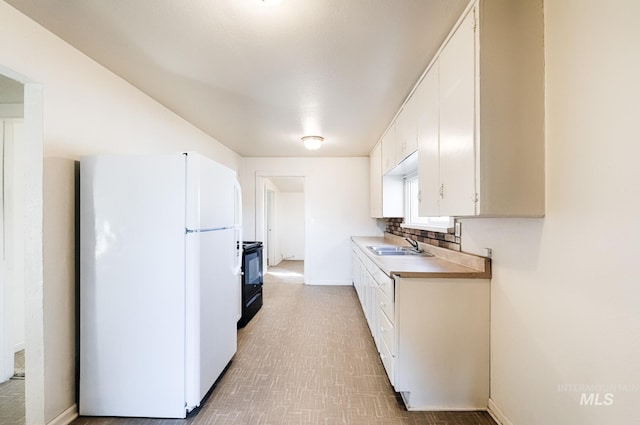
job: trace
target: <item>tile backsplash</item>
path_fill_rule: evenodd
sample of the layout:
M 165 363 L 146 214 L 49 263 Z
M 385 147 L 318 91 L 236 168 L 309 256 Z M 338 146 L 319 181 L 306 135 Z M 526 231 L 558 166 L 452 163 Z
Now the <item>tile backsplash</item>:
M 402 218 L 385 218 L 385 231 L 394 235 L 402 237 L 410 237 L 420 242 L 456 251 L 461 251 L 461 242 L 460 237 L 456 237 L 453 230 L 449 233 L 442 233 L 416 229 L 402 228 L 401 225 L 405 219 Z

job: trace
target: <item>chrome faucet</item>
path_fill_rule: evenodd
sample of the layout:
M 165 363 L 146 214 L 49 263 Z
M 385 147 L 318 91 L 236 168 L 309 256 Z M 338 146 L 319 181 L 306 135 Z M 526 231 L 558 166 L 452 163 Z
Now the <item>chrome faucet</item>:
M 413 249 L 419 252 L 420 252 L 419 245 L 417 241 L 408 237 L 404 239 L 411 245 Z

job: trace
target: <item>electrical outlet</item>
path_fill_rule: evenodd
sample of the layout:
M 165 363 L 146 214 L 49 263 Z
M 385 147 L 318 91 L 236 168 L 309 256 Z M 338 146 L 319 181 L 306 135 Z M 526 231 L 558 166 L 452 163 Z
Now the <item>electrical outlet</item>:
M 460 237 L 461 235 L 461 224 L 460 222 L 456 222 L 455 225 L 455 235 L 456 237 Z
M 484 256 L 488 258 L 492 258 L 492 249 L 490 248 L 484 248 Z

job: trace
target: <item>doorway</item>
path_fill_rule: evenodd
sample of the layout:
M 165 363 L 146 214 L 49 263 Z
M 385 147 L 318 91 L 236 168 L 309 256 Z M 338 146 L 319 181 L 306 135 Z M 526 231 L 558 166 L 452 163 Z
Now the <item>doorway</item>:
M 264 242 L 264 272 L 268 273 L 270 269 L 287 263 L 287 267 L 294 267 L 302 280 L 304 274 L 306 213 L 305 204 L 305 177 L 298 176 L 268 175 L 258 177 L 256 188 L 256 238 Z
M 25 213 L 24 174 L 24 85 L 17 81 L 0 75 L 0 384 L 0 397 L 8 404 L 1 407 L 0 422 L 9 421 L 24 420 L 25 412 L 25 296 L 24 219 Z
M 276 235 L 277 227 L 275 213 L 275 190 L 270 189 L 268 184 L 265 191 L 266 198 L 266 227 L 265 231 L 266 237 L 265 246 L 267 247 L 266 256 L 267 267 L 277 265 L 281 260 L 281 258 L 277 258 L 276 239 Z
M 43 198 L 42 194 L 43 176 L 43 111 L 42 86 L 7 68 L 0 66 L 0 111 L 4 117 L 14 120 L 12 137 L 21 137 L 20 143 L 13 143 L 12 169 L 2 167 L 2 173 L 11 183 L 14 194 L 5 193 L 2 199 L 14 198 L 16 191 L 22 193 L 22 199 L 14 202 L 14 210 L 23 222 L 19 238 L 12 236 L 18 225 L 14 222 L 10 224 L 11 213 L 5 207 L 4 211 L 6 228 L 2 240 L 6 254 L 12 253 L 11 263 L 14 273 L 22 273 L 23 289 L 19 291 L 24 298 L 24 309 L 21 315 L 24 325 L 25 374 L 29 382 L 21 393 L 22 400 L 19 412 L 27 425 L 45 423 L 44 331 L 43 286 Z M 0 277 L 0 368 L 4 377 L 15 372 L 15 346 L 13 342 L 10 313 L 15 306 L 8 305 L 9 292 L 6 270 Z M 11 93 L 23 95 L 17 101 L 11 98 Z M 22 258 L 23 263 L 16 266 L 16 256 Z M 15 150 L 19 151 L 20 158 L 16 161 Z M 17 208 L 16 202 L 22 206 L 21 214 Z M 0 413 L 4 413 L 6 409 L 0 409 Z M 14 231 L 9 230 L 9 224 Z

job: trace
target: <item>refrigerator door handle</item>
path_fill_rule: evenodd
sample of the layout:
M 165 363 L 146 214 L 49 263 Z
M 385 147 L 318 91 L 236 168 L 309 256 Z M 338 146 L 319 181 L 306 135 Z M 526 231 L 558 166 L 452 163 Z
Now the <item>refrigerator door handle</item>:
M 241 271 L 242 263 L 242 244 L 243 240 L 242 223 L 242 194 L 241 187 L 238 180 L 234 180 L 235 204 L 235 211 L 234 224 L 236 239 L 236 263 L 234 269 L 234 274 L 238 275 Z
M 233 228 L 234 227 L 217 227 L 216 228 L 212 228 L 192 229 L 186 229 L 186 234 L 197 233 L 203 233 L 208 232 L 225 230 Z
M 235 202 L 235 208 L 234 227 L 242 227 L 243 214 L 242 207 L 242 192 L 240 184 L 238 180 L 234 180 Z

